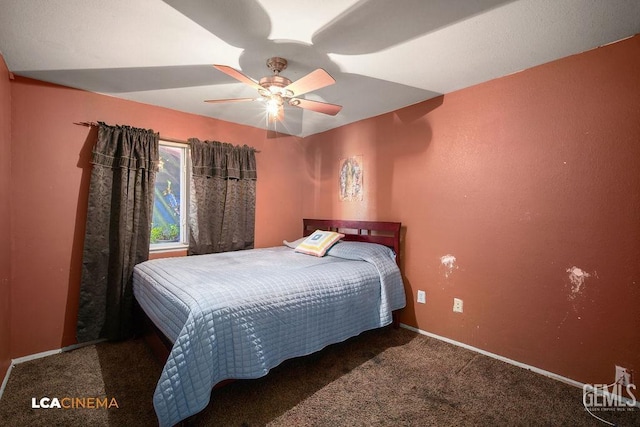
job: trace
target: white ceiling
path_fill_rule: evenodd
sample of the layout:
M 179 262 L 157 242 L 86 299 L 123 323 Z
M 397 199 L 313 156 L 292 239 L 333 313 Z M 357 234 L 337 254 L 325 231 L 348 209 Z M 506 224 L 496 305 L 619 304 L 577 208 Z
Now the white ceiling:
M 266 129 L 262 102 L 207 104 L 202 100 L 257 96 L 253 89 L 211 67 L 212 63 L 229 65 L 256 79 L 271 74 L 265 64 L 268 57 L 279 56 L 289 60 L 289 67 L 281 74 L 295 81 L 316 68 L 325 68 L 338 83 L 302 96 L 308 99 L 344 105 L 336 117 L 292 107 L 286 109 L 284 122 L 276 130 L 300 136 L 306 136 L 390 111 L 640 33 L 640 0 L 217 0 L 0 0 L 0 50 L 13 74 Z

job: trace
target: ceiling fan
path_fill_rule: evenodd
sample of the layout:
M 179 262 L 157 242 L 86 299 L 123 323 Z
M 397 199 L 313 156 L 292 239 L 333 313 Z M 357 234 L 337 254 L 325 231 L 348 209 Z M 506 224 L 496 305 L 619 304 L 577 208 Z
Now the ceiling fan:
M 319 68 L 293 82 L 279 73 L 287 67 L 287 60 L 279 57 L 272 57 L 267 60 L 266 65 L 274 74 L 262 78 L 257 82 L 234 68 L 223 65 L 212 65 L 218 70 L 256 89 L 261 97 L 257 98 L 245 98 L 208 100 L 204 102 L 213 103 L 238 102 L 259 100 L 266 102 L 267 118 L 269 122 L 283 121 L 284 117 L 284 104 L 334 116 L 341 110 L 343 106 L 300 98 L 297 98 L 301 95 L 334 84 L 335 80 L 324 70 Z

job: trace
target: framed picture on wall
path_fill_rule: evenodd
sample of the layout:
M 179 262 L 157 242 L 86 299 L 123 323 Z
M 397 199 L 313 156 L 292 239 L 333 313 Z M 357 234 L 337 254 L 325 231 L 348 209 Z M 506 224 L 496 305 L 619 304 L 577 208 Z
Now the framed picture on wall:
M 345 158 L 340 160 L 339 175 L 340 201 L 363 201 L 363 168 L 362 155 Z

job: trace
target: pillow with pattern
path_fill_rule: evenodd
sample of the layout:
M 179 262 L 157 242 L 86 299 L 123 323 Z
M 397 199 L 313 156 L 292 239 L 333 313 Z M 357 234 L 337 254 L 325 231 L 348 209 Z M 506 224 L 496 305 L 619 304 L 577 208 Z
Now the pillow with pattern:
M 337 232 L 317 230 L 310 235 L 301 243 L 295 248 L 295 251 L 306 254 L 321 257 L 336 243 L 341 239 L 345 237 L 345 235 Z

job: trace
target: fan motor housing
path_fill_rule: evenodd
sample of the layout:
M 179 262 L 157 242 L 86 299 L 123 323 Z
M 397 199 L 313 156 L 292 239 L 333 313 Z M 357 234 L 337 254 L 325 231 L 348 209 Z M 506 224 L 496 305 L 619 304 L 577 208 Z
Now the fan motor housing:
M 261 91 L 261 95 L 269 95 L 277 92 L 271 88 L 284 88 L 292 83 L 290 79 L 278 75 L 274 75 L 261 78 L 258 84 L 267 92 L 263 94 Z M 293 94 L 280 93 L 284 96 L 290 96 Z

